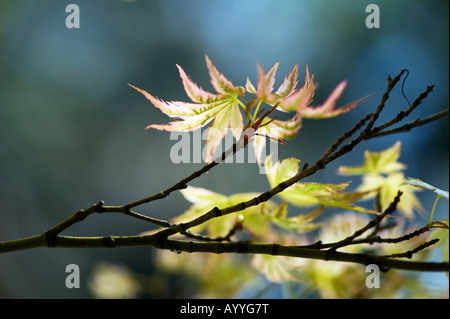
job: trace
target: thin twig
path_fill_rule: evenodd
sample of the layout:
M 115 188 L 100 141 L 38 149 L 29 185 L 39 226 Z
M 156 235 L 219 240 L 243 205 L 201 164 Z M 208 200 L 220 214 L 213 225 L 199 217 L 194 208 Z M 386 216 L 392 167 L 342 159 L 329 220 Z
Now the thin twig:
M 405 235 L 399 237 L 393 238 L 383 238 L 379 236 L 372 235 L 372 234 L 364 238 L 357 239 L 357 237 L 350 242 L 345 244 L 345 246 L 356 245 L 367 244 L 371 245 L 376 243 L 379 244 L 384 243 L 389 244 L 393 244 L 398 243 L 409 240 L 413 238 L 421 235 L 429 230 L 428 224 L 427 226 L 421 228 Z M 320 241 L 316 243 L 310 245 L 300 246 L 305 248 L 324 249 L 330 248 L 334 246 L 340 242 L 327 243 L 323 243 Z M 396 225 L 388 225 L 391 227 Z M 380 229 L 384 229 L 382 226 Z
M 347 246 L 356 238 L 362 235 L 363 233 L 379 224 L 386 216 L 394 212 L 400 199 L 402 192 L 398 190 L 398 192 L 392 203 L 385 210 L 382 214 L 378 215 L 371 221 L 365 226 L 358 230 L 352 235 L 334 244 L 328 251 L 329 252 L 335 251 L 339 248 Z
M 432 86 L 428 86 L 426 90 L 420 94 L 418 98 L 414 101 L 406 111 L 400 111 L 397 115 L 396 117 L 380 126 L 374 128 L 372 131 L 374 134 L 383 130 L 401 121 L 408 116 L 412 111 L 416 109 L 434 88 L 434 85 L 430 85 Z
M 429 123 L 446 116 L 449 114 L 449 109 L 446 109 L 424 119 L 417 118 L 415 121 L 405 124 L 404 125 L 394 129 L 381 131 L 373 134 L 373 137 L 379 137 L 397 133 L 404 132 L 408 132 L 412 129 Z
M 418 252 L 427 248 L 435 244 L 440 240 L 439 238 L 435 238 L 435 239 L 428 241 L 412 250 L 410 250 L 406 252 L 388 255 L 381 256 L 381 257 L 390 258 L 406 258 L 411 259 L 414 254 L 418 253 Z
M 364 132 L 364 136 L 368 134 L 372 128 L 375 122 L 378 118 L 383 109 L 384 109 L 386 101 L 388 100 L 391 92 L 395 86 L 399 81 L 403 73 L 407 71 L 408 70 L 404 69 L 393 79 L 389 75 L 388 78 L 388 85 L 386 90 L 382 97 L 381 101 L 377 108 L 376 112 L 373 115 L 370 121 L 366 127 Z

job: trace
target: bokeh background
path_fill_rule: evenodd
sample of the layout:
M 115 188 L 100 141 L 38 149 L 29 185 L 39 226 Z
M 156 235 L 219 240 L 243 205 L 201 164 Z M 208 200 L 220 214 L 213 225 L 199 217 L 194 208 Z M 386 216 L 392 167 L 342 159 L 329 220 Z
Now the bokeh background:
M 435 90 L 412 115 L 411 120 L 433 114 L 448 107 L 449 63 L 449 1 L 341 1 L 245 0 L 211 1 L 205 0 L 115 1 L 62 1 L 2 0 L 0 4 L 0 241 L 12 240 L 41 233 L 77 211 L 101 200 L 111 205 L 124 204 L 160 191 L 201 166 L 197 164 L 173 164 L 168 154 L 174 142 L 169 139 L 170 133 L 144 129 L 147 124 L 168 122 L 168 118 L 142 96 L 126 85 L 130 82 L 165 100 L 187 100 L 175 64 L 181 65 L 194 81 L 207 90 L 211 90 L 204 60 L 205 53 L 234 84 L 244 85 L 247 75 L 255 82 L 257 62 L 267 69 L 280 60 L 277 84 L 296 63 L 300 63 L 300 79 L 307 64 L 319 84 L 315 99 L 319 104 L 341 80 L 348 79 L 349 85 L 340 101 L 341 105 L 373 93 L 374 97 L 351 112 L 336 119 L 303 122 L 303 127 L 296 139 L 279 149 L 279 158 L 294 156 L 305 162 L 315 160 L 339 134 L 376 107 L 386 87 L 386 78 L 406 68 L 411 72 L 405 84 L 405 93 L 411 101 L 430 84 L 436 84 Z M 0 255 L 0 298 L 90 298 L 88 282 L 95 265 L 103 262 L 118 263 L 143 276 L 156 276 L 149 248 L 125 248 L 110 250 L 39 249 Z M 367 142 L 314 177 L 316 181 L 345 181 L 334 173 L 338 165 L 361 164 L 364 149 L 383 150 L 399 139 L 403 142 L 401 161 L 408 163 L 407 176 L 416 177 L 448 191 L 448 118 L 406 134 L 400 134 Z M 191 184 L 226 194 L 268 190 L 268 183 L 255 164 L 225 164 Z M 65 233 L 86 236 L 135 234 L 150 229 L 148 224 L 122 216 L 91 216 Z M 190 204 L 176 192 L 168 198 L 143 207 L 138 211 L 155 217 L 167 219 L 184 211 Z M 381 121 L 407 107 L 399 85 L 392 94 Z M 65 288 L 65 266 L 72 263 L 79 265 L 81 272 L 81 289 Z M 69 29 L 65 27 L 66 7 L 71 2 L 80 6 L 81 29 Z M 367 29 L 365 8 L 370 3 L 378 4 L 381 14 L 381 29 Z M 448 285 L 448 279 L 443 273 L 426 276 L 427 285 Z M 425 208 L 430 209 L 435 197 L 425 192 L 418 194 Z M 443 201 L 438 204 L 436 218 L 448 217 L 448 205 Z M 154 291 L 149 297 L 181 296 L 175 293 L 162 295 Z M 427 217 L 418 217 L 424 223 Z

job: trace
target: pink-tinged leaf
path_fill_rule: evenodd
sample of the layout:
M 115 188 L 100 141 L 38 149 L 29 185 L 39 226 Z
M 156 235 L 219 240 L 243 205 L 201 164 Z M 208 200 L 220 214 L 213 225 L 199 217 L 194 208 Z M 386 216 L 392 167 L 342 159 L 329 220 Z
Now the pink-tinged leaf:
M 313 90 L 313 92 L 311 96 L 310 95 L 310 100 L 308 104 L 310 104 L 311 103 L 314 96 L 314 90 L 316 86 L 314 83 L 314 74 L 312 75 L 310 75 L 308 66 L 306 66 L 306 70 L 305 81 L 304 86 L 301 88 L 312 88 Z
M 374 95 L 372 94 L 368 96 L 367 96 L 356 101 L 350 103 L 337 109 L 327 113 L 325 117 L 324 115 L 324 118 L 329 118 L 334 117 L 347 112 L 351 110 L 360 104 L 368 99 Z
M 258 98 L 263 101 L 269 104 L 273 104 L 277 102 L 277 98 L 272 94 L 274 79 L 275 74 L 278 66 L 277 62 L 271 69 L 268 74 L 265 74 L 264 70 L 261 65 L 258 64 L 257 69 L 258 67 L 258 83 L 257 94 Z
M 215 101 L 218 97 L 218 96 L 205 91 L 196 85 L 186 74 L 182 68 L 178 65 L 176 65 L 178 69 L 183 82 L 184 87 L 187 94 L 191 99 L 193 102 L 204 103 L 209 103 Z
M 262 159 L 262 152 L 266 144 L 267 139 L 264 135 L 274 139 L 280 140 L 287 139 L 291 139 L 295 137 L 301 127 L 301 117 L 297 112 L 292 118 L 286 121 L 277 120 L 266 118 L 265 120 L 257 132 L 258 134 L 254 140 L 253 145 L 257 162 L 261 167 Z
M 350 103 L 344 106 L 337 109 L 334 109 L 337 101 L 341 96 L 347 84 L 347 81 L 342 81 L 333 91 L 324 103 L 323 105 L 316 107 L 302 107 L 297 110 L 303 117 L 308 118 L 316 119 L 325 118 L 331 118 L 347 112 L 372 96 L 371 95 Z
M 218 146 L 220 145 L 221 141 L 225 136 L 230 126 L 232 128 L 232 132 L 236 139 L 239 138 L 243 128 L 243 121 L 242 116 L 240 112 L 238 103 L 233 103 L 228 106 L 223 108 L 216 116 L 210 128 L 208 129 L 205 142 L 205 159 L 206 163 L 210 163 L 215 153 Z
M 266 75 L 262 66 L 258 64 L 257 69 L 258 77 L 257 92 L 257 96 L 263 101 L 267 101 L 271 94 L 271 92 L 267 79 Z
M 257 90 L 256 89 L 250 81 L 248 77 L 247 78 L 245 87 L 248 92 L 253 94 L 257 94 Z
M 294 66 L 275 93 L 272 93 L 275 80 L 275 76 L 280 62 L 276 62 L 271 68 L 267 74 L 263 70 L 262 66 L 258 64 L 258 84 L 256 89 L 247 78 L 246 87 L 247 91 L 257 95 L 257 100 L 261 101 L 273 106 L 278 103 L 279 105 L 277 109 L 284 112 L 296 111 L 298 107 L 305 108 L 311 101 L 314 94 L 315 86 L 313 82 L 314 76 L 310 76 L 308 68 L 306 66 L 306 71 L 305 84 L 298 90 L 295 89 L 298 83 L 298 64 Z
M 259 129 L 261 126 L 269 124 L 272 120 L 269 119 L 268 116 L 269 115 L 273 112 L 276 107 L 277 106 L 273 106 L 273 107 L 262 115 L 252 126 L 252 127 L 255 131 Z M 256 115 L 257 118 L 264 110 L 265 109 L 261 109 Z M 264 125 L 263 123 L 264 121 Z
M 212 85 L 218 93 L 232 95 L 236 97 L 244 95 L 245 91 L 244 87 L 235 87 L 224 75 L 220 73 L 209 58 L 210 57 L 206 56 L 206 61 L 210 76 Z
M 164 113 L 169 116 L 181 120 L 163 124 L 153 124 L 146 127 L 160 130 L 175 131 L 191 131 L 209 124 L 212 120 L 212 124 L 207 134 L 206 145 L 206 161 L 209 163 L 221 141 L 230 127 L 235 138 L 239 139 L 243 129 L 243 121 L 239 106 L 238 96 L 243 96 L 246 88 L 240 87 L 236 87 L 219 72 L 208 57 L 206 56 L 207 65 L 213 86 L 219 94 L 213 94 L 204 90 L 197 85 L 189 78 L 181 67 L 177 65 L 186 92 L 189 97 L 194 103 L 189 103 L 177 101 L 167 102 L 154 97 L 147 92 L 130 84 L 135 89 L 142 94 Z
M 300 89 L 296 91 L 290 95 L 284 98 L 280 102 L 280 106 L 281 110 L 289 112 L 290 111 L 297 111 L 308 108 L 306 107 L 310 102 L 315 89 L 313 85 L 305 85 Z
M 157 124 L 152 124 L 147 126 L 146 129 L 152 128 L 160 130 L 185 132 L 193 131 L 208 124 L 221 110 L 220 108 L 213 108 L 203 113 L 190 116 L 186 116 L 180 121 L 176 121 L 161 125 Z
M 320 118 L 325 117 L 328 113 L 332 111 L 335 106 L 337 101 L 341 96 L 347 84 L 347 81 L 342 81 L 333 91 L 330 95 L 326 100 L 323 105 L 315 107 L 310 107 L 309 109 L 306 105 L 299 106 L 298 111 L 303 116 L 307 118 Z
M 127 84 L 145 96 L 149 100 L 158 108 L 165 114 L 173 118 L 177 118 L 187 116 L 199 114 L 208 110 L 215 105 L 200 104 L 180 102 L 165 102 L 159 99 L 154 97 L 149 93 L 142 89 L 130 84 Z
M 294 88 L 297 86 L 298 82 L 297 77 L 298 79 L 298 64 L 293 67 L 293 69 L 289 72 L 288 76 L 286 76 L 278 89 L 275 93 L 277 95 L 282 98 L 286 97 L 293 92 Z
M 286 121 L 277 120 L 271 121 L 273 122 L 266 126 L 266 130 L 270 136 L 279 139 L 291 139 L 295 137 L 301 127 L 301 116 L 297 113 L 290 119 Z
M 268 72 L 266 76 L 266 81 L 271 93 L 273 91 L 273 87 L 275 82 L 275 76 L 280 63 L 279 61 L 273 65 Z

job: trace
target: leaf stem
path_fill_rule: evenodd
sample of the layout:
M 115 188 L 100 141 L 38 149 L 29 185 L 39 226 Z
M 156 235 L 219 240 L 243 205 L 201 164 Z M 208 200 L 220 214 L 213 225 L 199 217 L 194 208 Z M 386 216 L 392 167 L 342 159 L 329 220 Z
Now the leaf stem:
M 262 103 L 262 100 L 260 100 L 256 107 L 253 117 L 255 120 L 258 114 L 259 109 Z
M 248 115 L 250 118 L 252 125 L 254 122 L 254 117 L 251 117 L 253 116 L 249 113 L 247 113 L 246 108 L 246 107 L 237 97 L 236 99 L 237 103 L 241 106 Z
M 432 223 L 433 216 L 436 206 L 436 205 L 438 201 L 442 196 L 440 195 L 439 194 L 434 202 L 431 213 L 429 221 L 429 223 L 427 224 L 431 225 Z

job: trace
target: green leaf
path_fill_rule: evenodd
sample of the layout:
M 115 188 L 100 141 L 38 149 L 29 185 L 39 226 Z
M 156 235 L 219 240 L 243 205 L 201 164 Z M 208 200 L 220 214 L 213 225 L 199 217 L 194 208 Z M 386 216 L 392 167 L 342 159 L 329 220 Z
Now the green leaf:
M 404 214 L 409 217 L 412 217 L 414 209 L 415 210 L 423 214 L 424 210 L 419 200 L 413 192 L 418 191 L 412 187 L 408 185 L 404 185 L 405 177 L 403 173 L 394 173 L 396 174 L 391 174 L 386 178 L 382 188 L 381 197 L 381 202 L 383 210 L 387 208 L 394 199 L 395 196 L 399 189 L 403 193 L 397 206 L 398 209 Z
M 292 217 L 287 217 L 287 202 L 282 202 L 274 211 L 271 215 L 271 221 L 276 225 L 282 228 L 287 230 L 301 233 L 311 231 L 321 226 L 321 224 L 310 223 L 311 221 L 317 217 L 323 210 L 323 206 L 321 206 L 317 209 L 310 213 L 306 214 L 300 214 L 296 216 Z
M 289 257 L 283 256 L 276 256 L 259 254 L 252 257 L 251 265 L 266 277 L 269 281 L 277 283 L 281 283 L 286 281 L 301 280 L 299 273 L 303 268 L 305 264 L 304 260 L 300 258 Z
M 379 193 L 379 198 L 378 198 L 381 210 L 384 210 L 391 204 L 399 190 L 403 193 L 397 206 L 398 209 L 405 215 L 409 217 L 413 216 L 414 209 L 420 213 L 424 213 L 424 210 L 420 202 L 414 193 L 419 190 L 418 189 L 410 185 L 405 184 L 405 178 L 403 173 L 399 172 L 400 173 L 391 173 L 386 177 L 376 174 L 367 174 L 363 176 L 363 181 L 356 191 L 368 194 L 365 199 L 375 198 Z
M 388 174 L 400 171 L 405 169 L 407 166 L 397 161 L 400 155 L 401 147 L 401 143 L 399 140 L 395 145 L 383 151 L 379 152 L 365 151 L 364 158 L 364 162 L 363 166 L 351 167 L 343 166 L 339 167 L 338 172 L 343 175 L 358 175 L 370 173 L 375 174 Z
M 257 131 L 258 135 L 254 138 L 253 146 L 255 153 L 256 158 L 258 165 L 261 165 L 261 156 L 265 146 L 268 138 L 279 140 L 291 139 L 295 137 L 301 127 L 301 117 L 297 112 L 292 118 L 286 121 L 276 120 L 271 119 L 267 117 L 263 120 L 261 127 Z
M 204 214 L 215 207 L 221 209 L 247 201 L 259 195 L 258 193 L 240 193 L 229 196 L 227 196 L 202 188 L 189 186 L 185 189 L 181 190 L 182 195 L 193 204 L 192 206 L 179 216 L 173 219 L 173 222 L 178 223 L 186 222 L 196 218 Z M 238 220 L 238 215 L 243 215 L 246 222 L 250 227 L 257 226 L 261 230 L 267 226 L 261 224 L 255 225 L 249 223 L 250 215 L 256 215 L 263 216 L 266 210 L 272 210 L 275 206 L 272 202 L 268 201 L 255 206 L 250 207 L 236 213 L 226 215 L 212 219 L 192 229 L 193 232 L 199 233 L 206 230 L 208 236 L 215 237 L 222 236 L 226 236 Z M 270 220 L 265 217 L 263 219 L 259 219 L 257 223 L 266 223 Z M 253 221 L 259 218 L 252 218 Z
M 447 191 L 442 190 L 429 184 L 424 182 L 419 179 L 409 178 L 409 176 L 405 182 L 406 184 L 419 187 L 425 189 L 430 190 L 434 192 L 439 196 L 444 197 L 449 203 L 449 192 Z
M 236 97 L 240 96 L 241 98 L 245 92 L 245 88 L 238 86 L 234 86 L 231 81 L 228 80 L 224 75 L 219 72 L 212 62 L 208 56 L 206 56 L 206 60 L 207 66 L 210 76 L 212 85 L 217 92 L 226 95 L 230 95 Z
M 194 204 L 182 214 L 174 218 L 173 217 L 173 222 L 178 223 L 188 222 L 204 214 L 215 207 L 222 208 L 227 206 L 228 202 L 227 196 L 202 188 L 199 188 L 190 186 L 180 191 L 185 198 Z M 209 228 L 208 235 L 213 236 L 223 236 L 227 234 L 226 230 L 222 231 L 218 231 L 217 227 L 211 226 L 211 223 L 206 222 L 191 229 L 193 232 L 198 233 L 202 232 L 205 228 Z M 229 227 L 228 230 L 231 229 L 234 224 L 234 215 L 231 214 L 221 217 L 221 222 L 224 227 Z
M 378 213 L 375 211 L 364 208 L 349 203 L 352 198 L 356 199 L 358 197 L 347 197 L 343 196 L 343 192 L 351 182 L 336 184 L 326 184 L 307 182 L 309 183 L 295 183 L 277 195 L 292 204 L 302 207 L 308 207 L 316 205 L 321 205 L 351 210 L 368 213 Z M 299 160 L 294 158 L 286 159 L 281 162 L 273 163 L 270 155 L 265 162 L 265 167 L 270 186 L 274 187 L 297 174 Z
M 236 223 L 242 223 L 255 237 L 260 239 L 269 238 L 274 234 L 271 224 L 276 225 L 283 229 L 298 232 L 305 232 L 313 230 L 320 226 L 319 224 L 310 223 L 322 212 L 322 206 L 308 214 L 301 214 L 288 218 L 287 205 L 286 201 L 279 205 L 271 201 L 267 201 L 256 206 L 252 206 L 236 213 L 227 215 L 212 219 L 192 229 L 193 232 L 200 233 L 206 230 L 207 235 L 213 237 L 222 236 L 226 236 Z M 190 186 L 180 192 L 184 197 L 193 204 L 190 208 L 186 210 L 183 214 L 173 219 L 173 222 L 178 223 L 186 222 L 196 218 L 204 214 L 215 207 L 221 209 L 248 201 L 258 196 L 258 193 L 240 193 L 227 196 L 220 194 L 201 188 Z
M 431 231 L 428 237 L 428 241 L 438 238 L 440 240 L 432 247 L 436 247 L 443 246 L 442 251 L 442 260 L 445 262 L 449 262 L 449 221 L 447 220 L 442 220 L 438 222 L 436 222 L 432 223 L 436 225 L 439 223 L 443 224 L 442 227 L 438 227 Z
M 135 297 L 140 292 L 144 290 L 138 278 L 127 268 L 123 266 L 105 262 L 96 263 L 93 268 L 91 277 L 88 283 L 89 290 L 93 294 L 95 298 L 104 299 L 130 299 Z

